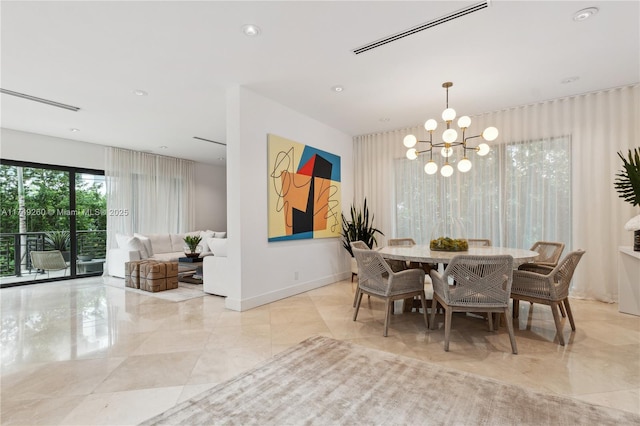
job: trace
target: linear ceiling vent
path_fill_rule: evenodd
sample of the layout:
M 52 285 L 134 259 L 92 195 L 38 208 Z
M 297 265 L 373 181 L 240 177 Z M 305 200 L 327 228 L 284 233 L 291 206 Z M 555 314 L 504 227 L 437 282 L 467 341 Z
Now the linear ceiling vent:
M 199 140 L 200 140 L 217 144 L 226 146 L 227 144 L 225 143 L 212 140 L 207 139 L 200 137 L 195 136 L 192 138 Z
M 486 0 L 443 16 L 423 24 L 416 26 L 404 31 L 368 44 L 353 50 L 353 52 L 357 55 L 405 37 L 450 21 L 483 9 L 489 7 L 489 0 Z
M 5 89 L 0 89 L 0 93 L 6 94 L 29 100 L 46 104 L 52 106 L 65 109 L 76 112 L 81 108 L 73 106 L 33 96 Z

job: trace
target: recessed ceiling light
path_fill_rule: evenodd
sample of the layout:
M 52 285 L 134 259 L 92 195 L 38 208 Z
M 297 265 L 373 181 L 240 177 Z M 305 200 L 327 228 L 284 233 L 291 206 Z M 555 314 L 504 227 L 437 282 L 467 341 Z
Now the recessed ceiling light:
M 335 86 L 334 86 L 330 89 L 333 90 L 335 92 L 339 92 L 337 93 L 344 91 L 344 87 L 339 85 Z
M 380 118 L 379 121 L 382 122 L 389 122 L 390 120 L 390 118 Z
M 69 130 L 72 132 L 79 132 L 80 130 L 76 128 L 70 128 Z
M 223 157 L 218 157 L 217 159 L 220 161 L 224 161 L 226 159 Z
M 580 79 L 579 78 L 578 76 L 574 76 L 566 78 L 565 78 L 561 80 L 561 83 L 564 84 L 568 84 L 576 81 Z
M 166 149 L 169 147 L 163 145 L 163 146 L 158 147 L 161 149 Z
M 245 35 L 250 37 L 254 37 L 259 35 L 261 31 L 259 27 L 255 25 L 251 24 L 247 24 L 242 27 L 242 30 Z
M 137 96 L 146 96 L 149 94 L 146 91 L 137 89 L 132 92 Z
M 573 19 L 575 22 L 583 21 L 598 13 L 599 9 L 595 7 L 589 7 L 591 8 L 586 8 L 578 11 L 574 14 Z

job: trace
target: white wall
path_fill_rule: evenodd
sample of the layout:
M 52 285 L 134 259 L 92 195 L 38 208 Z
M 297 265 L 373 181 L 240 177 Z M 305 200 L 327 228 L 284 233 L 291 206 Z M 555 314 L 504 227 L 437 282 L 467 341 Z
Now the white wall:
M 208 164 L 196 163 L 195 180 L 196 180 L 195 187 L 196 198 L 195 203 L 195 229 L 202 230 L 227 231 L 227 196 L 226 167 L 214 166 Z
M 341 186 L 343 207 L 349 204 L 353 197 L 353 177 L 352 138 L 348 135 L 250 91 L 244 88 L 236 87 L 228 90 L 227 128 L 228 234 L 229 240 L 230 288 L 226 303 L 228 309 L 245 310 L 350 277 L 350 264 L 348 255 L 342 247 L 340 238 L 303 240 L 269 243 L 267 221 L 267 134 L 274 134 L 341 156 Z
M 37 163 L 102 170 L 105 168 L 105 146 L 83 142 L 2 128 L 0 135 L 0 157 L 4 159 Z M 196 163 L 195 184 L 196 188 L 195 217 L 195 229 L 209 229 L 217 231 L 225 231 L 227 226 L 226 207 L 226 168 L 202 163 Z

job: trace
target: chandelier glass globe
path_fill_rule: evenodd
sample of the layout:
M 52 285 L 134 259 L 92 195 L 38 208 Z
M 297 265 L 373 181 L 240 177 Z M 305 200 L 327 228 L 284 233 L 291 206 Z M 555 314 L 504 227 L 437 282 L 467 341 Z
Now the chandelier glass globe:
M 436 173 L 438 169 L 438 167 L 435 161 L 431 160 L 429 162 L 428 161 L 424 167 L 425 174 L 426 173 L 432 175 Z
M 452 166 L 448 163 L 446 163 L 441 169 L 441 175 L 445 177 L 449 177 L 453 174 L 454 170 Z
M 457 167 L 459 171 L 465 173 L 469 171 L 472 167 L 472 164 L 470 160 L 465 157 L 461 160 L 458 163 Z
M 411 134 L 404 137 L 403 142 L 404 146 L 408 148 L 411 148 L 415 146 L 417 142 L 417 138 L 413 135 Z

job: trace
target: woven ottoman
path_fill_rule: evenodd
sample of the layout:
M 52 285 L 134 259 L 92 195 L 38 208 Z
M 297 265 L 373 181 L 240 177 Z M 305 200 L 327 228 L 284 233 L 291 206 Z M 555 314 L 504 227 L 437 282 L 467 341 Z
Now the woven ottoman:
M 138 289 L 140 288 L 140 268 L 141 264 L 149 262 L 149 260 L 139 260 L 135 261 L 125 262 L 125 286 Z
M 151 292 L 155 292 L 168 290 L 178 288 L 178 262 L 149 261 L 140 265 L 140 289 Z

